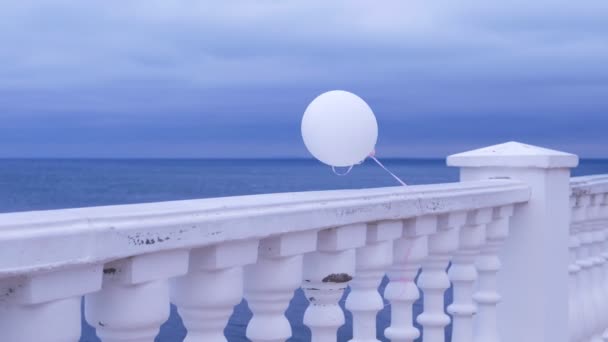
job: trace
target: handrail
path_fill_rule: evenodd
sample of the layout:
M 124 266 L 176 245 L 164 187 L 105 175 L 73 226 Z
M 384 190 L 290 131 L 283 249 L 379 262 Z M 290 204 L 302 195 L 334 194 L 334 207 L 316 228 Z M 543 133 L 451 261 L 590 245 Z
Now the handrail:
M 82 264 L 99 263 L 154 251 L 199 247 L 231 240 L 262 238 L 287 232 L 314 230 L 376 220 L 390 220 L 490 207 L 524 202 L 530 197 L 530 190 L 524 183 L 508 180 L 483 181 L 419 186 L 272 194 L 138 204 L 0 214 L 0 278 Z M 81 247 L 65 249 L 67 241 Z M 39 241 L 44 241 L 44 248 L 39 248 Z

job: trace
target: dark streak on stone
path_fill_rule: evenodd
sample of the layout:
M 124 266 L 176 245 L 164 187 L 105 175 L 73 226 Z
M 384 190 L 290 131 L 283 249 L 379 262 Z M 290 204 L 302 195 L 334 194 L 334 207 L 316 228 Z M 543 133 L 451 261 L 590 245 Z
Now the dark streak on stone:
M 112 275 L 116 274 L 117 270 L 116 268 L 108 268 L 103 270 L 103 273 L 107 275 Z
M 104 325 L 100 320 L 98 323 L 99 326 L 104 327 L 105 327 L 105 323 Z
M 343 283 L 348 282 L 352 280 L 352 276 L 349 275 L 345 273 L 340 273 L 338 274 L 331 274 L 323 278 L 322 282 L 325 283 L 329 282 L 336 283 Z

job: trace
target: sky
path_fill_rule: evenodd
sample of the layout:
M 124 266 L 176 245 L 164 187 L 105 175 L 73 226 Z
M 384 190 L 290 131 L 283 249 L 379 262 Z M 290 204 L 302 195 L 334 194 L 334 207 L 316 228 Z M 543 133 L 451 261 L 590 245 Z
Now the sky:
M 339 89 L 354 92 L 371 105 L 379 123 L 378 155 L 389 157 L 444 157 L 452 153 L 513 140 L 576 153 L 584 157 L 608 157 L 608 3 L 604 0 L 569 1 L 559 0 L 470 0 L 448 1 L 426 0 L 336 0 L 278 1 L 137 0 L 123 1 L 8 0 L 0 2 L 0 157 L 176 158 L 189 157 L 309 157 L 300 136 L 300 121 L 307 104 L 324 91 Z

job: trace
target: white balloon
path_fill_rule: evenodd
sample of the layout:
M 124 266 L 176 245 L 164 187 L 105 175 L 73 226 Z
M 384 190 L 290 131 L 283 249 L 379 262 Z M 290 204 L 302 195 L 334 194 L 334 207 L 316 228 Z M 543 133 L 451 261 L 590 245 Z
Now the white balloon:
M 346 91 L 334 90 L 320 95 L 311 102 L 304 113 L 301 126 L 302 136 L 305 144 L 310 153 L 316 158 L 327 165 L 338 167 L 345 167 L 354 165 L 362 161 L 372 153 L 377 142 L 378 130 L 377 122 L 374 114 L 366 102 L 356 95 Z

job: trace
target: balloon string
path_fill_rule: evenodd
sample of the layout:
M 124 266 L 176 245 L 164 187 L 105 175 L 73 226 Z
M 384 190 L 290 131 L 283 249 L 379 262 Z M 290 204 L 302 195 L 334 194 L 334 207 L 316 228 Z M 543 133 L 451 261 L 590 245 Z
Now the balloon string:
M 368 156 L 372 159 L 383 169 L 387 172 L 394 178 L 403 186 L 407 186 L 408 185 L 404 182 L 397 176 L 392 172 L 385 167 L 374 155 L 374 153 L 373 153 Z
M 332 166 L 332 170 L 335 175 L 340 176 L 345 176 L 349 174 L 353 168 L 354 166 L 352 165 L 350 166 L 349 166 L 347 170 L 343 173 L 338 172 L 336 169 L 336 167 Z

